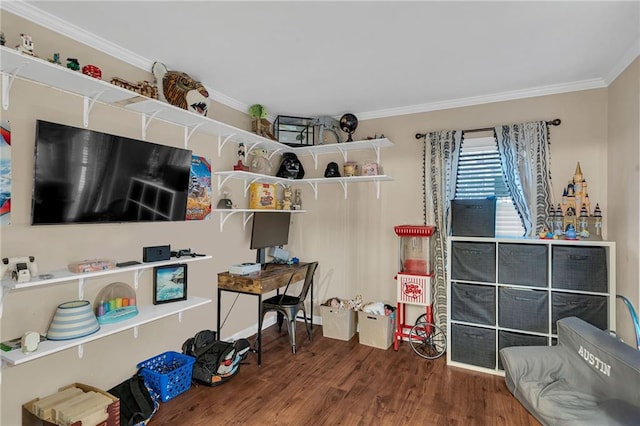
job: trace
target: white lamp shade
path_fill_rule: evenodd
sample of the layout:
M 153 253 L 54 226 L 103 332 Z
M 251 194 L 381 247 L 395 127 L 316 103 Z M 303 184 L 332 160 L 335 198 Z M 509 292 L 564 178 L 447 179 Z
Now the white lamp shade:
M 48 340 L 67 340 L 86 336 L 98 331 L 100 327 L 89 301 L 80 300 L 67 302 L 59 305 L 56 310 L 47 333 Z

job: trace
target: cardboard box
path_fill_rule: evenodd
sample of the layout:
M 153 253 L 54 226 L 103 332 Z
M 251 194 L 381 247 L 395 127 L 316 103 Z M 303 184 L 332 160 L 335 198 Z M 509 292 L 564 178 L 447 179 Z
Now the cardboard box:
M 74 422 L 70 426 L 120 426 L 120 400 L 107 392 L 103 390 L 87 385 L 79 383 L 75 383 L 58 389 L 61 391 L 71 387 L 75 387 L 80 389 L 84 392 L 88 392 L 93 391 L 107 397 L 112 400 L 107 409 L 107 419 L 98 423 L 92 422 L 91 425 L 83 425 L 81 421 Z M 41 399 L 36 398 L 22 405 L 22 426 L 56 426 L 55 420 L 48 420 L 38 417 L 33 410 L 33 404 Z
M 393 342 L 395 327 L 395 315 L 386 316 L 382 315 L 377 315 L 359 311 L 358 314 L 359 336 L 359 343 L 365 345 L 387 350 Z
M 326 337 L 348 341 L 356 334 L 356 324 L 357 318 L 356 311 L 349 309 L 337 309 L 326 306 L 321 306 L 322 321 L 323 335 Z

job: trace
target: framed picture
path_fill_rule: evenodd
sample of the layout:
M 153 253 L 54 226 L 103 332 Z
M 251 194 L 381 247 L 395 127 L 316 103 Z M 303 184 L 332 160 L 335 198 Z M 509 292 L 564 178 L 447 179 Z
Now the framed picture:
M 159 266 L 154 268 L 153 295 L 153 304 L 159 304 L 179 301 L 187 299 L 187 264 L 172 264 L 174 265 Z

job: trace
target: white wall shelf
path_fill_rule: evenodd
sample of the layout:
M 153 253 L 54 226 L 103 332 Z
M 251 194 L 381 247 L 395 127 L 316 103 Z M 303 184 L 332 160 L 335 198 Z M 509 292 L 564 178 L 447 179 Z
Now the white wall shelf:
M 138 307 L 139 313 L 135 317 L 116 323 L 101 325 L 100 330 L 90 335 L 80 338 L 61 341 L 46 340 L 40 343 L 37 350 L 28 354 L 24 354 L 20 349 L 16 349 L 6 352 L 1 352 L 2 361 L 12 365 L 17 365 L 59 352 L 74 347 L 78 347 L 79 355 L 81 358 L 83 352 L 82 345 L 89 342 L 96 340 L 130 329 L 134 329 L 134 335 L 137 336 L 137 327 L 178 313 L 180 320 L 182 312 L 191 309 L 210 303 L 211 299 L 196 297 L 191 297 L 186 300 L 167 304 L 143 306 Z
M 394 179 L 386 175 L 360 176 L 327 178 L 317 178 L 289 179 L 243 171 L 222 171 L 213 173 L 218 176 L 218 191 L 220 191 L 223 185 L 230 179 L 238 179 L 243 181 L 243 186 L 244 196 L 246 197 L 251 184 L 257 182 L 274 184 L 284 186 L 307 184 L 313 189 L 315 199 L 317 199 L 319 184 L 334 184 L 339 183 L 343 188 L 345 200 L 347 197 L 347 185 L 351 183 L 376 182 L 377 188 L 377 199 L 380 195 L 380 190 L 379 183 L 382 181 L 390 181 Z
M 186 300 L 167 304 L 157 305 L 138 306 L 139 313 L 135 317 L 116 323 L 102 325 L 99 331 L 91 335 L 76 339 L 61 341 L 42 341 L 35 352 L 24 355 L 20 349 L 0 353 L 2 364 L 16 365 L 74 347 L 78 347 L 78 354 L 81 358 L 83 354 L 83 344 L 95 340 L 129 329 L 134 329 L 134 337 L 138 336 L 138 326 L 178 313 L 178 320 L 182 320 L 182 312 L 211 302 L 211 299 L 196 297 L 190 297 Z M 34 289 L 44 286 L 76 281 L 78 285 L 79 300 L 84 300 L 83 294 L 87 279 L 115 274 L 134 273 L 134 285 L 137 291 L 140 274 L 145 270 L 160 266 L 192 262 L 211 259 L 211 256 L 199 256 L 195 257 L 172 257 L 169 261 L 147 262 L 130 266 L 92 272 L 80 273 L 73 273 L 65 269 L 42 274 L 27 282 L 19 283 L 9 278 L 0 281 L 2 288 L 2 299 L 0 303 L 0 315 L 5 296 L 11 291 Z
M 144 97 L 134 92 L 66 68 L 39 58 L 26 55 L 5 46 L 0 46 L 0 71 L 2 75 L 2 103 L 5 110 L 9 108 L 9 96 L 14 79 L 20 78 L 42 84 L 84 97 L 84 125 L 88 127 L 88 116 L 95 102 L 118 105 L 126 109 L 141 113 L 142 138 L 145 139 L 149 125 L 155 119 L 165 121 L 183 127 L 185 131 L 185 146 L 196 131 L 218 137 L 218 156 L 221 156 L 222 148 L 229 142 L 245 144 L 247 153 L 258 147 L 265 148 L 271 157 L 277 153 L 291 152 L 301 156 L 308 155 L 312 156 L 317 170 L 318 154 L 341 153 L 347 162 L 347 151 L 374 149 L 378 164 L 380 159 L 380 148 L 393 146 L 392 142 L 386 138 L 356 141 L 346 143 L 292 147 L 287 145 L 183 109 L 161 101 Z
M 243 217 L 243 229 L 245 229 L 248 222 L 253 216 L 253 213 L 258 212 L 267 212 L 290 213 L 294 214 L 303 213 L 307 212 L 304 210 L 292 210 L 270 209 L 214 209 L 211 211 L 215 212 L 220 213 L 220 231 L 223 232 L 224 225 L 228 218 L 236 214 L 242 213 Z

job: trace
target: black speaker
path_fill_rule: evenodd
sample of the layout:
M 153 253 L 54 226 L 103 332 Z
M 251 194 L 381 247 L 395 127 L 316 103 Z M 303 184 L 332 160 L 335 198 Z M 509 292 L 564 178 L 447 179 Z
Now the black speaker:
M 452 220 L 451 224 L 453 236 L 493 237 L 495 237 L 495 232 L 496 198 L 491 199 L 463 199 L 451 201 L 451 214 Z
M 170 245 L 166 245 L 164 246 L 151 246 L 143 248 L 143 262 L 153 262 L 157 261 L 170 260 L 171 252 Z

